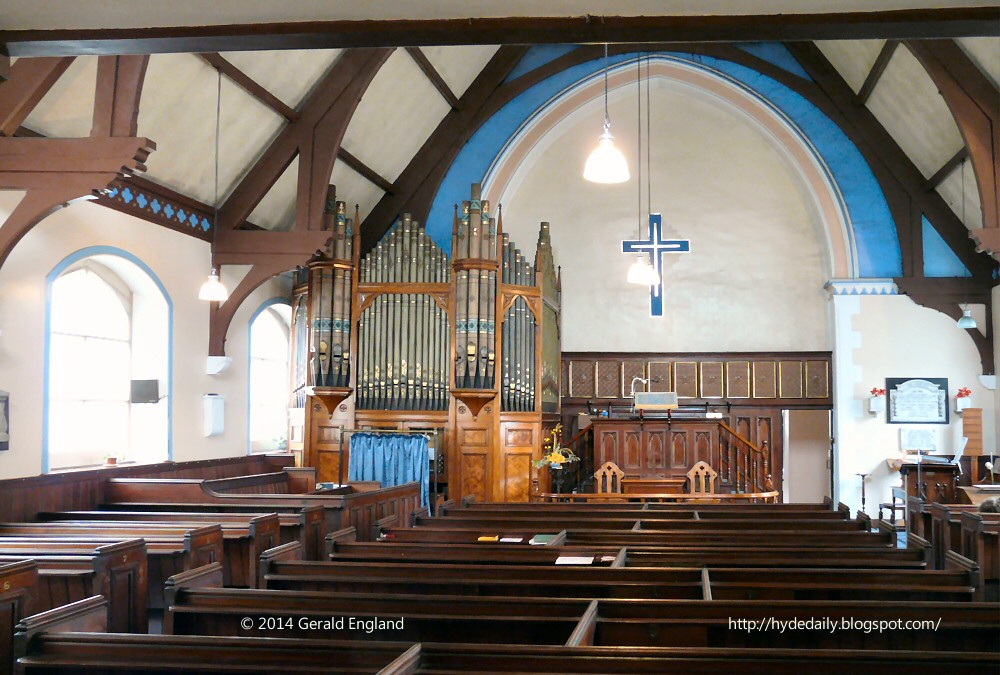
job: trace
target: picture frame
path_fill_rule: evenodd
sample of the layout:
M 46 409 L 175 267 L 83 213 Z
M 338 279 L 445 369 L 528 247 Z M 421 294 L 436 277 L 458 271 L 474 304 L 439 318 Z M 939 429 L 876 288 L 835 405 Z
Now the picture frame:
M 887 403 L 886 408 L 886 421 L 890 424 L 949 424 L 950 420 L 948 382 L 947 378 L 917 377 L 908 378 L 886 378 Z

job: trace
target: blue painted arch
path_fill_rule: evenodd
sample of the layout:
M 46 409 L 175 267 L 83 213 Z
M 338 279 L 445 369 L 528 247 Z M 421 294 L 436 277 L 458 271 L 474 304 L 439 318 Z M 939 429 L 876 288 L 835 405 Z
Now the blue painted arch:
M 748 67 L 714 57 L 674 52 L 653 53 L 653 58 L 668 58 L 728 80 L 776 110 L 811 146 L 839 193 L 847 215 L 849 232 L 857 252 L 857 272 L 860 277 L 894 277 L 902 275 L 902 256 L 896 229 L 888 204 L 876 177 L 859 150 L 842 129 L 805 97 L 778 81 Z M 427 220 L 429 234 L 446 252 L 451 250 L 452 206 L 467 197 L 470 182 L 482 182 L 507 145 L 529 121 L 554 99 L 581 85 L 601 71 L 605 61 L 598 59 L 573 66 L 532 86 L 510 101 L 480 127 L 461 150 L 439 186 Z M 635 60 L 639 53 L 611 56 L 607 62 L 613 67 Z
M 45 285 L 45 328 L 44 345 L 43 386 L 42 473 L 48 473 L 50 469 L 49 458 L 49 418 L 52 290 L 54 281 L 58 278 L 71 266 L 82 260 L 96 256 L 107 255 L 119 257 L 133 264 L 141 270 L 153 281 L 166 303 L 168 315 L 167 371 L 168 375 L 167 398 L 167 461 L 173 461 L 173 395 L 174 373 L 173 367 L 174 313 L 173 301 L 163 282 L 147 263 L 132 253 L 117 247 L 100 245 L 83 248 L 69 255 L 59 262 L 46 276 Z

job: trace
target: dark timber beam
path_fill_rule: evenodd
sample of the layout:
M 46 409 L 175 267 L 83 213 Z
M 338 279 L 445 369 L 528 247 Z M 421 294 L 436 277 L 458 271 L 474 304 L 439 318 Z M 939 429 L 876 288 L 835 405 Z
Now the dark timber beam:
M 213 246 L 213 264 L 252 264 L 250 271 L 224 304 L 212 306 L 209 335 L 209 355 L 224 355 L 226 335 L 239 306 L 257 287 L 275 275 L 306 263 L 315 252 L 325 246 L 331 234 L 323 229 L 323 215 L 330 176 L 348 125 L 365 91 L 393 50 L 389 49 L 361 49 L 345 53 L 317 85 L 298 113 L 298 118 L 285 127 L 220 208 Z M 295 158 L 299 159 L 297 180 L 296 219 L 291 231 L 281 232 L 237 229 Z
M 729 15 L 524 17 L 423 20 L 340 21 L 147 28 L 1 31 L 0 40 L 4 53 L 11 56 L 46 56 L 92 54 L 126 54 L 295 49 L 462 45 L 598 44 L 603 43 L 781 41 L 855 39 L 918 39 L 1000 35 L 1000 12 L 994 7 L 973 7 L 862 12 Z
M 935 190 L 946 178 L 968 158 L 968 148 L 962 147 L 926 181 L 924 188 L 927 191 Z
M 259 101 L 292 123 L 298 119 L 298 113 L 293 109 L 218 53 L 202 53 L 198 55 L 210 65 Z
M 95 103 L 91 136 L 132 137 L 137 136 L 137 121 L 141 94 L 149 55 L 139 56 L 103 56 L 98 58 L 98 71 L 96 80 Z
M 338 151 L 337 158 L 341 160 L 353 170 L 370 182 L 389 194 L 399 191 L 396 185 L 379 174 L 363 162 L 341 146 Z
M 849 85 L 815 45 L 803 43 L 787 43 L 786 46 L 810 75 L 818 87 L 834 106 L 836 113 L 832 117 L 859 147 L 877 175 L 880 169 L 888 172 L 904 194 L 927 218 L 967 269 L 977 278 L 991 278 L 996 267 L 992 260 L 976 252 L 975 244 L 969 239 L 968 230 L 938 193 L 924 191 L 926 180 L 918 168 L 867 108 L 857 106 L 855 96 Z M 912 227 L 910 215 L 900 216 L 894 212 L 898 229 Z M 900 232 L 901 245 L 905 246 L 906 232 Z M 904 276 L 911 276 L 913 271 L 904 269 Z
M 34 108 L 73 62 L 73 57 L 58 58 L 20 59 L 11 67 L 10 77 L 0 85 L 0 136 L 12 137 Z
M 983 229 L 990 233 L 993 239 L 1000 242 L 1000 93 L 958 45 L 953 40 L 929 40 L 925 41 L 908 41 L 906 45 L 925 69 L 946 102 L 964 139 L 977 181 L 982 211 Z M 1000 247 L 987 247 L 991 255 L 1000 260 Z
M 898 40 L 887 40 L 884 44 L 877 58 L 857 95 L 859 103 L 863 105 L 867 101 L 889 63 L 895 51 L 899 44 Z
M 460 103 L 458 98 L 450 88 L 430 61 L 419 47 L 407 47 L 406 51 L 445 100 L 449 104 L 452 109 L 457 109 Z

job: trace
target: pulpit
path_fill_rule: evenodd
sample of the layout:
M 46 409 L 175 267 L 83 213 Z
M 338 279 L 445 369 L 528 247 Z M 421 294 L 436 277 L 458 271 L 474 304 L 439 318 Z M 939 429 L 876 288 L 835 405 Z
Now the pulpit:
M 906 497 L 920 497 L 927 503 L 955 503 L 959 500 L 956 493 L 959 468 L 956 464 L 922 461 L 901 463 L 900 470 Z

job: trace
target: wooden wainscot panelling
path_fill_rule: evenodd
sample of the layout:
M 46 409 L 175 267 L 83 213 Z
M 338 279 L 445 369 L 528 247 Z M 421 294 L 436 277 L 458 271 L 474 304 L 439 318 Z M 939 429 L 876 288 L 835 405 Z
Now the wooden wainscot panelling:
M 811 360 L 805 362 L 805 382 L 806 398 L 812 399 L 829 397 L 830 393 L 829 384 L 829 363 L 826 361 L 815 361 Z
M 700 365 L 701 376 L 700 380 L 701 398 L 722 398 L 724 395 L 723 363 L 718 361 L 703 361 Z
M 594 361 L 588 360 L 575 360 L 570 362 L 570 370 L 569 374 L 570 386 L 570 396 L 580 398 L 595 398 L 595 377 L 594 375 L 595 365 Z
M 694 463 L 689 461 L 688 454 L 688 433 L 683 431 L 670 432 L 671 452 L 671 467 L 686 467 Z
M 782 398 L 788 398 L 797 399 L 802 398 L 803 394 L 802 374 L 803 370 L 802 361 L 787 361 L 783 360 L 779 362 L 779 396 Z
M 621 362 L 617 360 L 601 360 L 596 362 L 596 394 L 597 398 L 620 398 L 622 389 L 622 381 Z
M 750 397 L 750 361 L 728 361 L 726 364 L 726 387 L 728 398 L 735 399 L 744 399 Z
M 648 391 L 657 392 L 663 392 L 674 391 L 671 387 L 672 383 L 671 374 L 671 365 L 669 361 L 650 361 L 647 368 L 648 376 L 651 380 L 648 386 Z
M 645 368 L 645 363 L 640 360 L 624 360 L 621 365 L 621 388 L 620 397 L 631 399 L 631 383 L 635 377 L 646 379 Z M 636 391 L 644 391 L 647 389 L 641 383 L 637 383 Z
M 698 398 L 698 393 L 697 362 L 693 361 L 679 361 L 674 363 L 674 382 L 678 398 Z
M 493 478 L 496 474 L 493 469 L 494 454 L 499 459 L 501 452 L 495 451 L 494 424 L 498 426 L 496 401 L 487 403 L 475 419 L 464 404 L 453 400 L 455 447 L 450 448 L 449 465 L 449 485 L 451 498 L 474 496 L 477 501 L 491 501 L 501 498 L 501 493 L 494 492 Z M 459 487 L 459 492 L 455 491 L 452 486 Z
M 776 398 L 777 394 L 775 366 L 775 362 L 771 361 L 755 361 L 753 364 L 753 398 L 770 399 Z
M 341 480 L 341 463 L 343 463 L 343 481 L 347 480 L 347 468 L 349 460 L 349 451 L 346 447 L 342 456 L 340 444 L 340 426 L 353 427 L 353 396 L 340 403 L 332 416 L 326 410 L 323 404 L 313 397 L 306 400 L 306 413 L 307 441 L 305 445 L 306 451 L 304 463 L 317 469 L 317 482 L 337 482 Z

